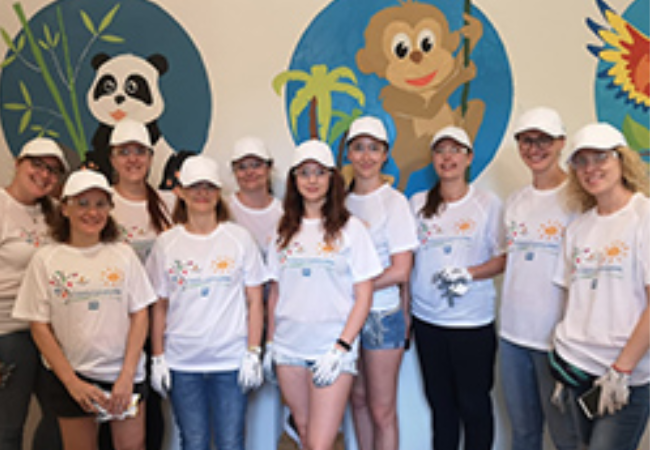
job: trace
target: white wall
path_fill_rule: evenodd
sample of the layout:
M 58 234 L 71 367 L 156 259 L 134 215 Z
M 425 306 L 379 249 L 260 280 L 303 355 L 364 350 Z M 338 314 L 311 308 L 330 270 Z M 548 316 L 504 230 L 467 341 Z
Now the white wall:
M 271 82 L 274 76 L 287 68 L 292 52 L 302 33 L 311 21 L 329 2 L 325 0 L 240 0 L 236 2 L 212 1 L 163 0 L 158 3 L 183 25 L 201 51 L 212 86 L 214 111 L 205 152 L 221 162 L 228 190 L 234 183 L 227 171 L 227 157 L 233 142 L 243 135 L 254 134 L 265 140 L 275 156 L 278 173 L 282 174 L 288 165 L 293 143 L 285 120 L 284 101 L 272 91 Z M 586 44 L 599 42 L 585 24 L 585 17 L 601 19 L 594 0 L 571 1 L 559 0 L 480 0 L 475 3 L 494 25 L 506 46 L 512 67 L 514 87 L 513 118 L 532 106 L 545 105 L 557 108 L 563 116 L 570 134 L 583 124 L 595 119 L 593 91 L 596 60 L 586 49 Z M 429 449 L 429 441 L 424 430 L 428 423 L 426 408 L 420 389 L 412 351 L 404 364 L 400 395 L 400 410 L 403 429 L 403 448 L 408 450 Z M 477 181 L 481 187 L 493 190 L 502 197 L 528 181 L 528 174 L 517 156 L 512 140 L 506 137 L 496 157 Z M 510 438 L 499 386 L 495 391 L 498 418 L 495 449 L 505 449 Z M 13 36 L 19 29 L 10 1 L 1 1 L 0 6 L 0 24 Z M 0 130 L 0 184 L 6 184 L 11 176 L 11 156 Z M 28 18 L 47 2 L 39 0 L 23 0 Z M 629 4 L 630 0 L 610 0 L 609 4 L 621 13 Z M 649 448 L 647 432 L 642 448 Z M 0 51 L 5 52 L 5 46 L 0 43 Z

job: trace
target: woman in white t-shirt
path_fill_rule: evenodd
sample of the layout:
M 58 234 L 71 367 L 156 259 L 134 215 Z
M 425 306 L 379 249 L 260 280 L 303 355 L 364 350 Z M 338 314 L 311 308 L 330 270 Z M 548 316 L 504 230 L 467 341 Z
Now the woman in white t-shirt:
M 263 321 L 262 286 L 267 279 L 261 256 L 249 232 L 228 220 L 228 211 L 222 198 L 217 163 L 206 156 L 191 156 L 183 162 L 179 176 L 179 197 L 173 216 L 176 226 L 161 234 L 156 241 L 147 262 L 147 270 L 160 300 L 152 307 L 152 387 L 165 396 L 169 392 L 183 450 L 204 450 L 212 445 L 221 450 L 244 450 L 245 421 L 248 390 L 258 387 L 262 381 L 261 351 L 260 347 Z
M 58 418 L 65 450 L 97 448 L 97 421 L 110 421 L 116 449 L 144 449 L 144 405 L 139 403 L 146 391 L 143 345 L 148 329 L 148 307 L 156 298 L 145 272 L 136 255 L 128 245 L 116 241 L 118 237 L 116 224 L 110 215 L 112 191 L 103 175 L 91 170 L 73 172 L 64 186 L 56 223 L 52 228 L 52 235 L 57 244 L 46 246 L 34 255 L 25 275 L 13 313 L 14 317 L 30 321 L 32 335 L 46 363 L 51 369 L 46 382 L 49 402 Z
M 408 283 L 413 260 L 413 251 L 418 245 L 415 221 L 406 198 L 382 179 L 381 170 L 388 157 L 388 136 L 382 122 L 377 117 L 359 117 L 351 124 L 347 140 L 347 157 L 353 169 L 353 177 L 346 200 L 346 205 L 352 214 L 363 222 L 369 231 L 384 271 L 373 280 L 373 305 L 360 335 L 359 373 L 354 382 L 351 401 L 357 441 L 361 450 L 396 450 L 399 446 L 397 403 L 398 376 L 410 325 L 410 313 L 408 305 L 402 304 L 400 293 L 400 285 Z
M 514 132 L 520 157 L 532 174 L 532 183 L 511 194 L 506 202 L 504 221 L 506 231 L 507 255 L 500 310 L 500 332 L 499 353 L 501 382 L 511 425 L 512 437 L 511 450 L 542 450 L 546 424 L 557 450 L 577 450 L 580 444 L 568 414 L 550 402 L 555 383 L 548 364 L 548 352 L 552 346 L 552 334 L 564 311 L 565 305 L 564 292 L 552 281 L 558 255 L 561 250 L 566 227 L 575 215 L 569 210 L 566 199 L 567 175 L 559 163 L 565 143 L 565 129 L 559 114 L 550 108 L 538 107 L 525 112 L 518 120 Z
M 479 190 L 468 183 L 467 177 L 473 157 L 472 144 L 465 131 L 456 127 L 447 127 L 437 132 L 431 143 L 433 167 L 439 179 L 429 191 L 416 194 L 411 198 L 412 210 L 416 216 L 420 245 L 416 252 L 411 282 L 412 308 L 416 346 L 427 400 L 432 410 L 433 449 L 458 449 L 462 430 L 465 448 L 477 450 L 492 449 L 494 422 L 490 392 L 493 385 L 496 338 L 494 326 L 496 293 L 492 278 L 500 273 L 504 266 L 501 201 L 493 194 Z
M 34 436 L 33 449 L 60 448 L 56 418 L 45 403 L 38 382 L 40 373 L 44 370 L 40 362 L 38 351 L 29 332 L 29 323 L 11 318 L 11 314 L 19 287 L 29 262 L 36 251 L 50 240 L 47 234 L 47 223 L 52 221 L 55 206 L 50 196 L 59 189 L 61 179 L 68 167 L 62 152 L 55 142 L 46 138 L 36 138 L 26 143 L 16 159 L 14 175 L 9 185 L 0 190 L 0 281 L 0 448 L 10 450 L 22 450 L 23 428 L 27 416 L 32 393 L 36 393 L 41 409 L 44 413 Z
M 357 346 L 356 339 L 365 321 L 372 302 L 372 279 L 381 273 L 381 266 L 369 235 L 359 220 L 351 216 L 344 204 L 345 190 L 343 179 L 335 167 L 331 150 L 326 143 L 310 139 L 296 148 L 287 181 L 283 214 L 278 227 L 278 236 L 271 244 L 267 261 L 272 281 L 269 300 L 268 333 L 273 339 L 273 358 L 281 391 L 291 411 L 302 443 L 309 449 L 327 449 L 332 447 L 342 420 L 356 370 Z
M 563 251 L 557 267 L 555 282 L 568 291 L 566 311 L 554 334 L 554 351 L 550 358 L 552 369 L 568 393 L 568 405 L 576 421 L 577 431 L 589 450 L 636 450 L 647 426 L 650 409 L 650 208 L 647 166 L 627 144 L 625 138 L 617 129 L 606 123 L 595 123 L 584 127 L 576 133 L 570 158 L 569 199 L 581 214 L 568 227 Z M 577 399 L 592 387 L 600 392 L 590 412 L 588 406 L 581 410 Z

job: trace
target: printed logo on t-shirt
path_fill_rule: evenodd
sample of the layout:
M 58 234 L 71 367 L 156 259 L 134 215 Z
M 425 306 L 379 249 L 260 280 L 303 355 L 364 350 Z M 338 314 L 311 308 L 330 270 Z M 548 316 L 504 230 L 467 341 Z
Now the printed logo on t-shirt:
M 191 274 L 200 273 L 201 270 L 197 264 L 190 260 L 186 261 L 174 260 L 173 266 L 168 269 L 168 273 L 173 284 L 177 284 L 179 286 L 187 285 L 187 281 Z
M 227 257 L 221 257 L 211 262 L 211 266 L 213 273 L 221 275 L 230 274 L 235 264 L 234 259 Z
M 591 289 L 596 289 L 599 276 L 615 278 L 623 278 L 623 263 L 629 254 L 629 247 L 623 242 L 618 239 L 604 245 L 600 248 L 585 247 L 585 248 L 574 247 L 573 254 L 572 280 L 576 281 L 582 279 L 591 281 Z
M 312 275 L 312 270 L 318 267 L 322 267 L 328 270 L 334 269 L 335 265 L 334 259 L 338 254 L 340 249 L 338 243 L 327 243 L 323 241 L 317 243 L 316 246 L 308 251 L 300 242 L 294 241 L 286 248 L 280 251 L 278 257 L 280 264 L 288 268 L 296 269 L 300 269 L 303 276 L 308 277 Z
M 290 244 L 280 251 L 278 256 L 280 264 L 285 264 L 288 259 L 295 256 L 299 256 L 305 253 L 305 249 L 303 248 L 302 244 L 296 241 L 290 242 Z
M 418 228 L 418 236 L 421 246 L 425 248 L 441 248 L 445 254 L 451 254 L 456 246 L 461 243 L 469 244 L 476 229 L 476 224 L 471 218 L 457 220 L 453 225 L 450 230 L 445 230 L 437 224 L 433 224 L 424 222 L 420 222 Z
M 122 224 L 118 225 L 119 230 L 120 240 L 126 243 L 130 244 L 133 240 L 137 240 L 141 237 L 145 235 L 147 230 L 138 226 L 133 226 L 127 227 Z
M 31 245 L 36 248 L 41 246 L 48 242 L 47 232 L 43 230 L 44 231 L 31 230 L 21 227 L 20 234 L 20 238 L 24 240 L 27 244 Z
M 55 296 L 64 301 L 66 305 L 71 299 L 72 290 L 80 286 L 87 285 L 89 281 L 86 277 L 75 272 L 73 273 L 67 274 L 62 271 L 57 271 L 49 277 L 49 285 L 52 286 L 53 292 Z
M 538 225 L 537 234 L 529 233 L 528 223 L 512 221 L 507 225 L 506 234 L 507 249 L 509 253 L 518 252 L 525 252 L 525 260 L 532 261 L 537 251 L 555 255 L 559 252 L 562 239 L 564 235 L 565 228 L 561 223 L 555 220 L 549 220 Z
M 111 287 L 120 287 L 122 284 L 124 279 L 124 275 L 122 271 L 117 268 L 109 267 L 102 271 L 101 276 L 104 286 Z

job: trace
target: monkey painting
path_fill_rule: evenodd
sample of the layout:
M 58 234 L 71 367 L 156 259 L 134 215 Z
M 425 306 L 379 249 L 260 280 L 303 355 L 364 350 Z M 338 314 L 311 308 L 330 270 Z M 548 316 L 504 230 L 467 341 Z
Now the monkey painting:
M 465 65 L 463 49 L 459 49 L 463 36 L 470 41 L 469 53 L 473 50 L 483 33 L 481 21 L 465 14 L 466 25 L 459 30 L 451 32 L 445 15 L 435 6 L 410 0 L 396 6 L 383 9 L 373 16 L 364 32 L 365 44 L 356 54 L 356 63 L 362 73 L 376 75 L 387 80 L 389 84 L 382 89 L 380 95 L 385 111 L 391 115 L 396 129 L 396 136 L 391 155 L 402 173 L 400 186 L 404 187 L 408 175 L 430 163 L 429 144 L 434 134 L 441 128 L 451 125 L 463 127 L 474 140 L 482 121 L 486 104 L 476 99 L 469 101 L 464 116 L 460 107 L 452 109 L 448 102 L 449 97 L 461 86 L 476 77 L 476 67 L 472 61 Z

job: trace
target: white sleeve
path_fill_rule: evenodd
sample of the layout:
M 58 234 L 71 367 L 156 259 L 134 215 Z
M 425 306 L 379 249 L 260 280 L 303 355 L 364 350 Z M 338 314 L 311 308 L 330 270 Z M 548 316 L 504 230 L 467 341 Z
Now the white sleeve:
M 383 269 L 374 245 L 368 232 L 364 226 L 353 217 L 348 220 L 353 222 L 349 224 L 350 236 L 350 262 L 352 278 L 355 283 L 367 280 L 375 277 L 382 273 Z
M 169 278 L 164 266 L 165 261 L 163 243 L 160 238 L 157 238 L 146 261 L 145 267 L 148 277 L 156 295 L 162 298 L 169 298 L 170 293 Z
M 267 278 L 270 280 L 278 281 L 279 277 L 279 272 L 280 268 L 278 263 L 277 232 L 273 237 L 268 249 L 266 260 Z
M 249 232 L 242 228 L 242 245 L 244 252 L 243 258 L 244 268 L 244 282 L 246 286 L 257 286 L 262 284 L 267 281 L 268 277 L 264 266 L 259 248 Z
M 650 286 L 650 214 L 646 214 L 641 221 L 641 225 L 638 230 L 639 236 L 638 243 L 639 241 L 639 246 L 637 258 L 641 277 L 645 286 Z
M 47 271 L 43 260 L 37 252 L 28 265 L 15 302 L 12 314 L 13 317 L 20 320 L 42 322 L 49 323 L 51 319 L 51 308 L 49 295 Z
M 571 260 L 572 246 L 573 246 L 570 231 L 571 227 L 570 225 L 566 232 L 565 238 L 562 244 L 562 250 L 558 252 L 555 270 L 553 277 L 553 283 L 563 288 L 568 289 L 570 284 L 570 274 L 572 262 Z
M 486 231 L 491 245 L 491 254 L 494 256 L 502 255 L 506 251 L 505 232 L 503 224 L 504 219 L 503 218 L 504 211 L 502 201 L 497 197 L 493 195 L 488 211 Z
M 148 276 L 138 257 L 131 247 L 126 246 L 128 252 L 129 268 L 127 282 L 125 287 L 128 298 L 129 306 L 129 312 L 133 313 L 145 308 L 156 301 L 157 297 L 154 291 Z
M 414 216 L 408 203 L 405 198 L 400 195 L 395 197 L 388 212 L 388 219 L 386 232 L 389 240 L 389 250 L 391 255 L 407 251 L 412 251 L 416 249 L 418 245 L 417 230 Z

